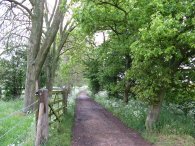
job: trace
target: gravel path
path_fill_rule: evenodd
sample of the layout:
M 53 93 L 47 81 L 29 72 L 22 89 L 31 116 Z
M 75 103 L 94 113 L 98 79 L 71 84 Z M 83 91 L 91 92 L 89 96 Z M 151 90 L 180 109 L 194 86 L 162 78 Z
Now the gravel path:
M 97 103 L 91 99 L 83 92 L 79 95 L 79 96 L 76 102 L 77 106 L 76 107 L 76 115 L 74 127 L 73 132 L 73 137 L 72 146 L 151 146 L 151 144 L 143 139 L 138 133 L 131 129 L 126 127 L 126 126 L 109 112 Z

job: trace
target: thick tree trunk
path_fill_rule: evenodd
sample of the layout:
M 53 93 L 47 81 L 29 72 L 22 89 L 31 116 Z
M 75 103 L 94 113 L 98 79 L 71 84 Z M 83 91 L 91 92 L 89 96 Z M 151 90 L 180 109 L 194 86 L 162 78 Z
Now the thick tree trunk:
M 29 46 L 27 57 L 27 70 L 26 75 L 25 90 L 25 94 L 24 105 L 25 109 L 24 112 L 28 112 L 27 111 L 32 109 L 32 107 L 34 106 L 29 106 L 33 103 L 35 99 L 35 90 L 36 72 L 35 60 L 38 52 L 40 48 L 40 42 L 42 34 L 43 16 L 44 5 L 44 1 L 35 1 L 34 3 L 32 21 L 32 25 L 30 37 L 29 42 Z M 29 107 L 31 108 L 26 108 Z
M 25 90 L 25 94 L 24 103 L 25 108 L 24 112 L 28 112 L 26 111 L 34 109 L 33 108 L 33 106 L 28 108 L 27 107 L 31 105 L 34 102 L 35 98 L 34 100 L 35 96 L 35 74 L 34 76 L 35 72 L 34 65 L 31 65 L 29 62 L 28 64 L 26 76 Z
M 158 95 L 158 102 L 156 102 L 150 105 L 149 110 L 145 123 L 146 128 L 148 131 L 152 131 L 152 130 L 155 126 L 156 122 L 157 122 L 159 117 L 162 104 L 165 92 L 165 90 L 161 90 Z
M 26 107 L 32 104 L 34 100 L 35 96 L 35 82 L 38 78 L 48 53 L 51 45 L 53 42 L 58 31 L 61 18 L 63 16 L 63 12 L 60 10 L 61 0 L 59 0 L 58 7 L 55 13 L 52 23 L 51 27 L 47 30 L 46 35 L 46 37 L 43 42 L 40 49 L 40 42 L 42 33 L 43 15 L 44 5 L 44 1 L 35 1 L 34 6 L 32 20 L 32 28 L 31 32 L 30 39 L 28 54 L 27 72 L 26 76 L 25 93 L 25 98 L 24 102 L 25 106 Z M 29 110 L 27 107 L 25 111 Z

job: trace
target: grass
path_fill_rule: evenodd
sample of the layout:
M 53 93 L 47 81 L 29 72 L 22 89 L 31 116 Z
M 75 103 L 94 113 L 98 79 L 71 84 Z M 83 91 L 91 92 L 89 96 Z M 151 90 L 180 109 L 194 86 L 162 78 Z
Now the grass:
M 67 113 L 65 115 L 61 123 L 57 123 L 57 122 L 53 124 L 50 128 L 49 133 L 50 133 L 49 135 L 48 142 L 43 146 L 69 146 L 71 145 L 72 135 L 72 130 L 74 119 L 75 100 L 76 95 L 79 91 L 80 90 L 74 91 L 76 90 L 73 90 L 71 96 L 69 96 L 68 101 Z
M 16 99 L 18 100 L 5 101 L 1 101 L 0 99 L 0 146 L 32 146 L 34 145 L 35 137 L 35 116 L 33 113 L 28 115 L 25 115 L 21 110 L 23 107 L 23 100 L 21 99 Z M 67 112 L 64 116 L 64 117 L 61 123 L 56 122 L 51 127 L 50 125 L 49 133 L 49 137 L 47 143 L 43 144 L 43 146 L 69 146 L 71 145 L 72 135 L 72 128 L 74 120 L 75 98 L 78 93 L 78 92 L 83 89 L 77 87 L 72 91 L 71 95 L 68 99 L 68 103 Z
M 195 120 L 191 117 L 187 117 L 186 118 L 184 114 L 175 114 L 177 111 L 170 110 L 169 106 L 164 105 L 161 111 L 161 115 L 159 121 L 154 130 L 153 133 L 150 133 L 146 132 L 145 127 L 144 125 L 147 113 L 147 105 L 139 101 L 134 100 L 130 100 L 128 104 L 124 104 L 122 100 L 114 99 L 108 99 L 105 95 L 101 94 L 103 95 L 96 95 L 94 99 L 98 102 L 111 112 L 128 126 L 136 130 L 140 133 L 141 133 L 143 137 L 153 143 L 157 146 L 195 146 Z
M 0 101 L 0 145 L 3 146 L 12 146 L 20 144 L 27 145 L 29 145 L 30 144 L 26 141 L 28 138 L 27 134 L 30 138 L 31 136 L 28 134 L 31 134 L 34 129 L 34 114 L 25 115 L 22 111 L 19 110 L 23 108 L 23 100 L 19 99 L 15 100 L 13 100 L 8 102 L 4 101 Z
M 47 146 L 70 146 L 72 137 L 72 131 L 73 121 L 74 117 L 72 113 L 67 113 L 64 118 L 62 122 L 59 124 L 60 123 L 55 123 L 50 129 L 50 134 L 48 142 L 44 145 Z

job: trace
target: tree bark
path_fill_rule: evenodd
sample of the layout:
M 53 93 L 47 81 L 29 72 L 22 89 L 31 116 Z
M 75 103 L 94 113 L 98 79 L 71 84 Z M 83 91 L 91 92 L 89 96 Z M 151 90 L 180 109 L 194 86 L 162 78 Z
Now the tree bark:
M 128 103 L 129 99 L 129 94 L 131 85 L 130 80 L 131 79 L 127 79 L 126 78 L 125 83 L 124 98 L 125 99 L 123 99 L 126 104 Z M 125 54 L 125 59 L 126 63 L 125 67 L 127 71 L 131 66 L 131 62 L 132 62 L 131 58 L 129 54 L 127 54 L 126 56 Z
M 29 42 L 29 48 L 27 51 L 27 70 L 26 74 L 25 91 L 24 106 L 27 107 L 34 102 L 35 94 L 35 83 L 36 77 L 35 79 L 36 70 L 35 63 L 35 59 L 40 48 L 40 42 L 42 34 L 43 16 L 44 5 L 44 1 L 34 1 L 33 13 L 32 20 L 32 25 L 30 37 Z M 25 108 L 24 112 L 28 112 L 26 111 L 33 109 L 31 108 Z
M 35 62 L 37 67 L 36 70 L 36 77 L 38 77 L 41 71 L 43 65 L 45 61 L 51 47 L 51 46 L 55 39 L 57 33 L 59 29 L 60 23 L 63 16 L 63 12 L 60 9 L 61 1 L 63 0 L 59 0 L 59 3 L 55 14 L 54 17 L 53 23 L 52 23 L 50 28 L 49 29 L 46 34 L 46 37 L 42 44 L 41 48 L 38 54 L 37 54 Z
M 55 78 L 55 74 L 58 66 L 57 65 L 59 61 L 60 54 L 63 48 L 63 47 L 67 40 L 70 33 L 75 27 L 69 22 L 68 23 L 67 21 L 66 26 L 62 32 L 60 34 L 60 41 L 59 43 L 53 42 L 53 45 L 50 52 L 47 57 L 46 62 L 45 61 L 47 75 L 45 76 L 47 77 L 46 86 L 49 91 L 49 96 L 53 96 L 51 94 L 53 86 L 53 83 Z M 70 25 L 69 29 L 67 29 L 68 25 Z M 63 22 L 63 20 L 61 23 L 62 26 Z
M 53 57 L 52 55 L 52 54 L 49 54 L 47 58 L 45 63 L 47 64 L 45 64 L 46 68 L 46 88 L 47 88 L 49 93 L 49 97 L 53 96 L 52 95 L 52 93 L 54 78 L 55 75 L 54 68 L 56 66 L 58 65 L 54 64 L 54 59 L 52 58 L 57 54 L 53 54 Z M 55 45 L 54 47 L 51 49 L 54 49 Z M 53 50 L 52 51 L 53 53 Z
M 150 105 L 148 114 L 145 122 L 146 130 L 151 131 L 152 131 L 155 126 L 156 122 L 157 122 L 159 117 L 162 104 L 165 93 L 165 90 L 163 89 L 159 92 L 158 97 L 158 101 Z
M 28 54 L 27 59 L 28 57 L 27 64 L 27 70 L 25 88 L 25 96 L 24 103 L 25 107 L 26 107 L 33 103 L 33 102 L 35 98 L 35 82 L 38 78 L 40 74 L 41 70 L 46 58 L 49 51 L 50 47 L 54 40 L 59 28 L 60 20 L 64 13 L 60 10 L 61 0 L 59 0 L 58 6 L 56 11 L 50 28 L 47 30 L 45 38 L 40 48 L 40 42 L 42 34 L 43 17 L 44 5 L 44 0 L 42 1 L 34 1 L 33 6 L 32 26 L 30 38 Z M 26 108 L 25 112 L 29 110 L 29 108 Z
M 128 80 L 125 84 L 124 98 L 125 99 L 123 99 L 126 104 L 128 103 L 129 99 L 130 86 L 130 82 Z

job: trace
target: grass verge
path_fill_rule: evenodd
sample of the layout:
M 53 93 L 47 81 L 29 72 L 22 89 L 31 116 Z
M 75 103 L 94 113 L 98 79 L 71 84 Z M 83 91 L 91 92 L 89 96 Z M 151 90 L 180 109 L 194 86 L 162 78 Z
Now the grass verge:
M 50 126 L 49 134 L 49 138 L 46 144 L 43 145 L 46 146 L 69 146 L 71 145 L 72 135 L 72 130 L 74 119 L 75 100 L 75 97 L 71 96 L 73 97 L 69 97 L 68 102 L 67 112 L 64 117 L 61 123 L 59 123 L 57 122 Z
M 17 100 L 5 101 L 0 101 L 0 145 L 3 146 L 8 146 L 23 145 L 23 146 L 27 145 L 30 146 L 34 139 L 32 141 L 32 134 L 35 129 L 34 126 L 34 117 L 35 117 L 33 113 L 31 114 L 25 115 L 21 110 L 23 107 L 23 100 L 21 99 L 15 99 Z

